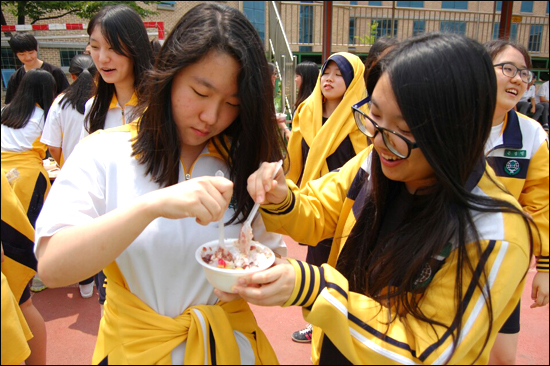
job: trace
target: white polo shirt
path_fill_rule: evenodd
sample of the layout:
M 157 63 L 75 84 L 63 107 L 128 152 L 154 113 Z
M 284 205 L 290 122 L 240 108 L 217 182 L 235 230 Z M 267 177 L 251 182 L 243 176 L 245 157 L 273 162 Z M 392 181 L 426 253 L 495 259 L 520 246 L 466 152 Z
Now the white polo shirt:
M 15 129 L 2 124 L 1 127 L 1 152 L 24 152 L 32 149 L 35 141 L 40 138 L 44 127 L 44 112 L 41 108 L 36 106 L 33 111 L 29 120 L 25 127 L 19 129 Z
M 80 136 L 83 128 L 84 120 L 84 115 L 80 113 L 72 106 L 68 104 L 63 108 L 60 103 L 65 94 L 60 94 L 54 101 L 48 113 L 45 124 L 41 140 L 44 144 L 55 147 L 62 147 L 62 156 L 61 161 L 63 162 L 67 160 L 76 145 L 80 140 Z
M 540 96 L 544 96 L 548 101 L 549 97 L 549 82 L 547 81 L 540 86 L 538 91 L 536 95 L 536 103 L 541 103 Z
M 36 224 L 36 251 L 43 237 L 49 237 L 67 227 L 84 224 L 117 208 L 133 204 L 136 198 L 160 188 L 131 155 L 131 132 L 101 131 L 80 142 L 58 176 L 50 192 Z M 195 217 L 176 220 L 157 218 L 149 224 L 134 242 L 123 251 L 116 261 L 132 293 L 157 312 L 165 316 L 174 317 L 183 313 L 188 307 L 201 304 L 214 305 L 217 301 L 213 287 L 208 283 L 200 264 L 195 261 L 195 251 L 200 245 L 218 238 L 218 222 L 203 226 L 196 223 Z M 203 151 L 194 164 L 191 171 L 185 172 L 181 163 L 179 175 L 181 183 L 186 179 L 186 172 L 190 179 L 202 176 L 214 176 L 217 170 L 222 170 L 228 176 L 228 169 L 224 161 L 207 147 Z M 255 239 L 286 257 L 286 246 L 281 235 L 266 231 L 261 215 L 257 215 L 252 225 Z M 241 225 L 225 225 L 225 238 L 238 238 Z M 183 359 L 185 343 L 175 348 L 172 354 L 174 360 Z M 235 211 L 230 207 L 223 216 L 226 223 Z
M 129 101 L 123 106 L 119 105 L 116 95 L 114 94 L 106 116 L 105 124 L 103 129 L 107 129 L 120 126 L 132 122 L 135 118 L 134 112 L 135 113 L 138 102 L 136 94 L 134 93 Z M 86 102 L 85 109 L 85 117 L 90 112 L 95 96 Z M 86 130 L 83 124 L 81 131 L 80 139 L 86 138 L 89 134 Z
M 526 90 L 520 99 L 520 102 L 527 102 L 529 98 L 535 97 L 535 92 L 536 88 L 535 85 L 532 85 L 531 87 Z

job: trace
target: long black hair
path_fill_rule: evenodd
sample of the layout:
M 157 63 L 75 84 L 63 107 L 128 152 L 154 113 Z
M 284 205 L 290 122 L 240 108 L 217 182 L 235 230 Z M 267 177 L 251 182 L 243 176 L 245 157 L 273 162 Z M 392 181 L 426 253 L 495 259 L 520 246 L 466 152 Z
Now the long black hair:
M 230 178 L 235 184 L 234 195 L 236 199 L 235 213 L 230 222 L 237 220 L 242 223 L 254 204 L 246 189 L 247 179 L 263 161 L 276 161 L 282 159 L 285 150 L 285 146 L 275 121 L 275 112 L 273 102 L 273 90 L 262 43 L 255 29 L 242 13 L 236 9 L 213 2 L 206 2 L 195 7 L 182 17 L 166 40 L 156 59 L 155 67 L 151 72 L 147 89 L 151 92 L 142 107 L 145 111 L 139 125 L 139 130 L 137 138 L 133 145 L 133 153 L 155 182 L 162 186 L 168 186 L 178 183 L 181 150 L 179 132 L 172 116 L 171 87 L 175 76 L 183 69 L 199 61 L 213 49 L 228 54 L 240 64 L 238 79 L 239 114 L 233 123 L 220 134 L 216 147 L 223 156 L 227 156 L 230 170 Z
M 71 74 L 76 76 L 77 78 L 65 91 L 60 103 L 61 107 L 64 108 L 68 105 L 77 110 L 80 114 L 84 114 L 85 108 L 85 102 L 93 96 L 95 87 L 94 80 L 97 70 L 90 55 L 78 54 L 73 57 L 70 62 L 69 71 Z
M 143 100 L 145 93 L 143 81 L 147 72 L 151 68 L 153 60 L 153 53 L 143 21 L 137 12 L 125 5 L 105 6 L 90 20 L 87 30 L 90 37 L 96 26 L 100 27 L 103 36 L 116 53 L 127 57 L 133 61 L 134 89 L 139 102 Z M 91 133 L 104 128 L 107 113 L 113 96 L 115 92 L 115 85 L 104 82 L 98 72 L 97 83 L 97 89 L 91 109 L 85 120 L 86 130 Z M 130 121 L 135 116 L 128 116 Z
M 48 112 L 55 97 L 56 91 L 56 83 L 54 77 L 47 71 L 40 69 L 34 69 L 25 73 L 13 99 L 3 110 L 1 116 L 1 124 L 16 129 L 24 128 L 27 125 L 36 105 L 43 109 L 44 113 L 44 120 L 46 119 Z
M 297 65 L 295 72 L 297 76 L 298 75 L 302 77 L 302 82 L 298 92 L 298 96 L 294 105 L 295 109 L 306 99 L 310 96 L 314 89 L 319 75 L 319 68 L 317 64 L 311 61 L 304 61 Z
M 389 180 L 382 172 L 379 155 L 373 150 L 371 176 L 367 184 L 368 194 L 361 212 L 337 263 L 337 269 L 348 278 L 351 291 L 359 292 L 382 302 L 388 301 L 397 308 L 397 314 L 406 313 L 433 326 L 441 326 L 451 331 L 455 351 L 462 331 L 464 287 L 463 280 L 470 277 L 486 298 L 489 317 L 488 330 L 483 349 L 487 344 L 493 323 L 492 305 L 483 256 L 473 258 L 468 254 L 467 245 L 474 245 L 479 255 L 483 252 L 472 211 L 491 212 L 511 212 L 522 216 L 529 230 L 528 218 L 512 204 L 472 193 L 467 182 L 476 169 L 485 169 L 484 147 L 490 132 L 496 101 L 496 78 L 490 57 L 480 43 L 457 35 L 436 33 L 414 37 L 403 42 L 381 60 L 382 74 L 387 74 L 401 112 L 424 156 L 434 171 L 437 181 L 427 194 L 413 197 L 413 207 L 405 217 L 399 229 L 383 237 L 377 237 L 387 211 L 387 202 L 402 188 L 404 183 Z M 457 269 L 455 275 L 455 300 L 457 311 L 451 324 L 441 324 L 422 312 L 420 305 L 424 289 L 416 283 L 426 264 L 442 252 L 449 242 L 456 247 Z

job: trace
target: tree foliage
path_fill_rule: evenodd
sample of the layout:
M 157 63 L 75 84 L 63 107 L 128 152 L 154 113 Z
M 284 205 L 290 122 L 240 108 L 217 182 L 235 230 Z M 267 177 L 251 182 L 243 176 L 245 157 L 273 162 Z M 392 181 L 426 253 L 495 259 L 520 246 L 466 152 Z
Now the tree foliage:
M 2 17 L 1 16 L 2 25 L 7 25 L 5 19 L 3 11 L 7 11 L 17 17 L 17 24 L 33 24 L 40 20 L 57 19 L 69 14 L 74 14 L 83 19 L 90 19 L 103 7 L 108 5 L 125 4 L 137 11 L 143 17 L 156 14 L 158 12 L 147 10 L 139 5 L 137 1 L 1 1 Z M 160 1 L 144 1 L 139 3 L 146 4 L 157 3 Z

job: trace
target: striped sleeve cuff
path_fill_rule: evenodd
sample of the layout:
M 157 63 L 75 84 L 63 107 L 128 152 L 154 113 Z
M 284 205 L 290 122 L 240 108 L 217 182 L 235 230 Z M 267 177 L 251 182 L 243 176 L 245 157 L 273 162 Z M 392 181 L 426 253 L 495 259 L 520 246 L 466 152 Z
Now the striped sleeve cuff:
M 536 268 L 538 272 L 549 272 L 549 257 L 547 256 L 539 256 L 541 257 L 537 257 L 537 266 Z
M 295 196 L 292 190 L 289 188 L 287 192 L 287 196 L 283 202 L 279 204 L 275 205 L 262 205 L 261 208 L 262 211 L 268 214 L 275 215 L 283 215 L 289 213 L 294 208 L 295 204 Z
M 288 258 L 287 259 L 294 268 L 296 276 L 294 289 L 288 301 L 282 307 L 295 306 L 310 307 L 315 301 L 317 297 L 326 285 L 324 278 L 324 272 L 323 268 L 311 265 L 305 262 Z

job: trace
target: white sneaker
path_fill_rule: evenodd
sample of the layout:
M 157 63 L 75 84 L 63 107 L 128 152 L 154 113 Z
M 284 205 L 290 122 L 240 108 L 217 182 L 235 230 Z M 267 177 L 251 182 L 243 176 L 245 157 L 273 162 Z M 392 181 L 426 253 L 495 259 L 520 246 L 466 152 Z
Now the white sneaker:
M 93 296 L 93 294 L 94 282 L 91 282 L 91 283 L 83 285 L 81 285 L 79 284 L 80 293 L 83 299 L 84 298 L 89 298 Z
M 31 285 L 30 290 L 34 292 L 39 292 L 44 290 L 48 287 L 45 285 L 44 285 L 40 278 L 39 278 L 37 274 L 33 277 Z

